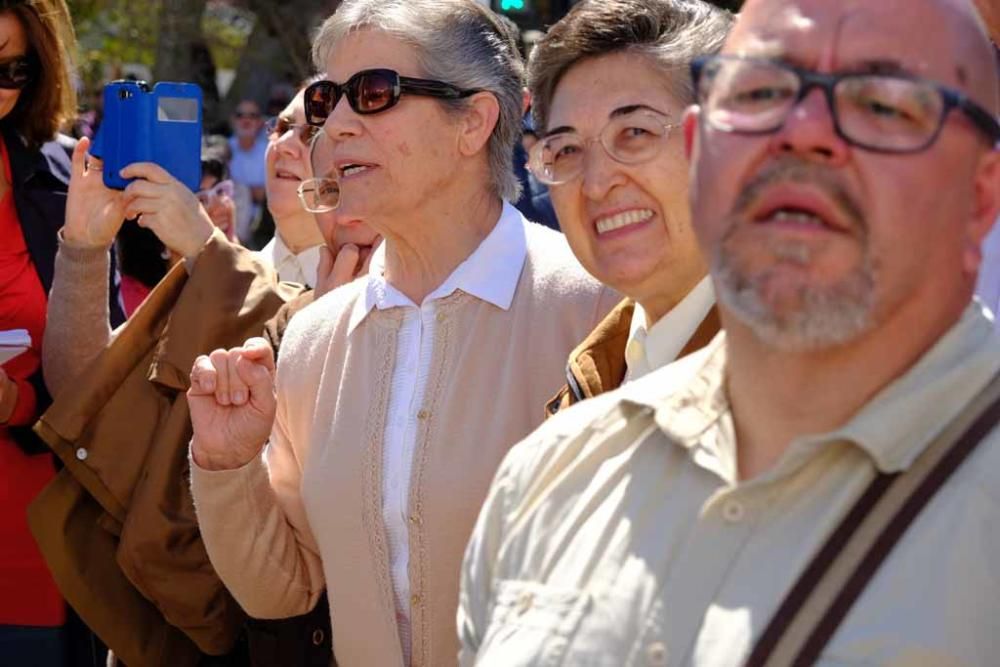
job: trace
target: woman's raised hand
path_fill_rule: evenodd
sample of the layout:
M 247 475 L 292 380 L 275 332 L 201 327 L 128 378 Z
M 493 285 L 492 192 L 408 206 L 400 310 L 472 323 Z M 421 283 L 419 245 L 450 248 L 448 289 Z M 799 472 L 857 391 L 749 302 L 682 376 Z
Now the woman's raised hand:
M 269 437 L 274 420 L 276 405 L 274 378 L 275 366 L 273 351 L 264 338 L 250 338 L 243 346 L 227 350 L 219 349 L 196 358 L 191 374 L 191 386 L 187 394 L 194 434 L 192 441 L 192 455 L 197 465 L 208 470 L 229 470 L 242 467 L 258 456 Z
M 68 192 L 65 223 L 62 231 L 64 240 L 70 245 L 109 248 L 124 220 L 122 192 L 106 187 L 103 182 L 101 159 L 86 154 L 92 142 L 86 137 L 79 140 L 74 150 L 72 158 L 72 171 Z

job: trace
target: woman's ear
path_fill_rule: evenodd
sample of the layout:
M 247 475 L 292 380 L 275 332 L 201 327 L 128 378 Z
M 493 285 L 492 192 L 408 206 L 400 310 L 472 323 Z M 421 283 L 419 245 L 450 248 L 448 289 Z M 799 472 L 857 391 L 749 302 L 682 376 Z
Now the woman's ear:
M 498 121 L 500 112 L 498 100 L 492 93 L 481 92 L 475 94 L 469 98 L 467 109 L 460 126 L 459 149 L 463 155 L 470 156 L 479 153 L 487 143 Z

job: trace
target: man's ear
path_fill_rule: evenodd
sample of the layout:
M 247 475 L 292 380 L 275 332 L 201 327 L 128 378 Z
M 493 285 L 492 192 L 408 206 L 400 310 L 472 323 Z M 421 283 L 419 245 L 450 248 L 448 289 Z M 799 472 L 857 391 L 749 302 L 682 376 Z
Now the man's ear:
M 967 251 L 965 259 L 966 269 L 970 271 L 979 270 L 982 257 L 981 248 L 983 242 L 1000 216 L 1000 150 L 995 149 L 983 156 L 977 171 L 974 189 L 975 199 L 970 219 L 965 229 Z
M 470 156 L 479 152 L 487 143 L 498 121 L 500 112 L 498 99 L 491 93 L 481 92 L 475 94 L 469 98 L 467 110 L 460 125 L 459 149 L 463 155 Z
M 700 106 L 696 105 L 692 105 L 687 108 L 684 113 L 682 119 L 682 127 L 684 135 L 685 156 L 689 162 L 692 160 L 694 151 L 696 147 L 696 141 L 699 119 L 700 121 Z

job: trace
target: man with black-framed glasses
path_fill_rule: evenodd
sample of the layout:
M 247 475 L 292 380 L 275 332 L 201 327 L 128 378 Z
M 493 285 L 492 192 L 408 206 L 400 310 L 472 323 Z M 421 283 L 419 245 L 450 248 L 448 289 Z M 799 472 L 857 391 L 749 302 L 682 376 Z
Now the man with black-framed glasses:
M 696 105 L 684 119 L 684 134 L 692 160 L 692 216 L 701 249 L 706 253 L 725 332 L 706 349 L 637 381 L 557 415 L 512 451 L 499 470 L 466 554 L 459 626 L 469 664 L 518 666 L 541 663 L 631 665 L 994 664 L 1000 583 L 996 575 L 1000 514 L 1000 337 L 973 290 L 982 259 L 980 245 L 1000 212 L 1000 168 L 997 63 L 981 22 L 969 0 L 750 0 L 721 54 L 695 66 Z

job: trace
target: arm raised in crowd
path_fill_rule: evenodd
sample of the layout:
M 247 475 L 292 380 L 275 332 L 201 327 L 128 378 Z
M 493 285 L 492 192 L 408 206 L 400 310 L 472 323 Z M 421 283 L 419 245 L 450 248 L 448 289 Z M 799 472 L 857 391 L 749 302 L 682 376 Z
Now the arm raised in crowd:
M 74 151 L 65 225 L 61 231 L 53 284 L 48 304 L 46 336 L 43 345 L 43 364 L 46 384 L 53 396 L 85 367 L 111 342 L 112 334 L 108 322 L 108 250 L 125 219 L 138 216 L 140 225 L 150 228 L 168 248 L 187 258 L 195 256 L 212 234 L 213 225 L 193 194 L 156 164 L 142 163 L 130 165 L 122 173 L 124 177 L 137 179 L 123 191 L 108 189 L 103 182 L 100 160 L 86 154 L 91 142 L 85 138 L 80 141 Z

